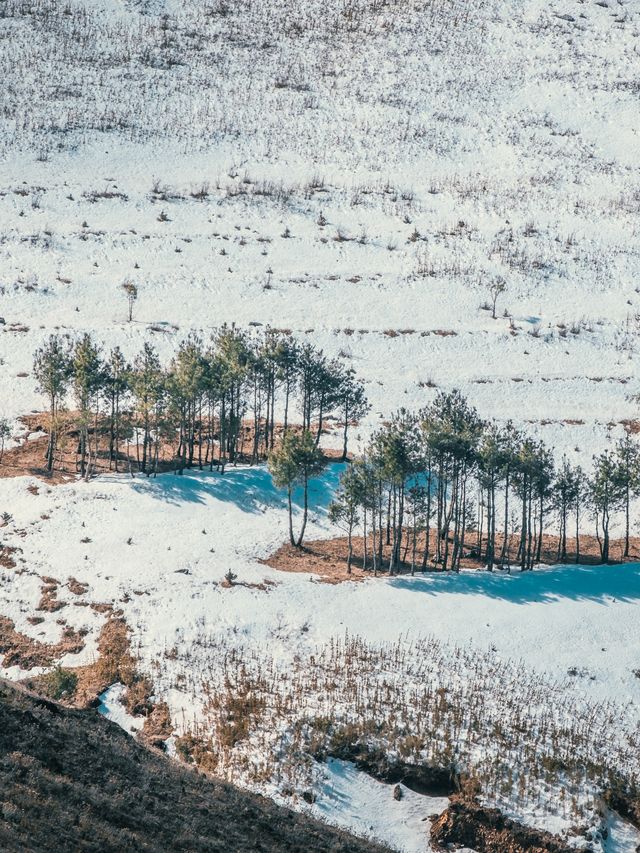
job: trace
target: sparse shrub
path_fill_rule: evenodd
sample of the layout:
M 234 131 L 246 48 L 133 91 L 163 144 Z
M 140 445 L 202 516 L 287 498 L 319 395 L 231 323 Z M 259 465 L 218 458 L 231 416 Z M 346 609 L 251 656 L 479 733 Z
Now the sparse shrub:
M 38 689 L 46 696 L 57 701 L 63 698 L 71 698 L 75 692 L 78 682 L 78 676 L 71 670 L 58 666 L 49 673 L 43 675 L 38 679 L 37 684 Z

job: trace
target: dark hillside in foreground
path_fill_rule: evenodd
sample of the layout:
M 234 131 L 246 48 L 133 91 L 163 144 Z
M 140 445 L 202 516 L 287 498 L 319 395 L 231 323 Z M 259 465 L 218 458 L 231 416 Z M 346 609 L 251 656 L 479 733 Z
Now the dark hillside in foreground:
M 375 844 L 363 841 L 221 782 L 214 781 L 149 750 L 94 712 L 71 710 L 35 696 L 0 679 L 0 849 L 5 853 L 37 853 L 43 851 L 187 851 L 194 853 L 201 851 L 331 851 L 337 853 L 384 850 Z

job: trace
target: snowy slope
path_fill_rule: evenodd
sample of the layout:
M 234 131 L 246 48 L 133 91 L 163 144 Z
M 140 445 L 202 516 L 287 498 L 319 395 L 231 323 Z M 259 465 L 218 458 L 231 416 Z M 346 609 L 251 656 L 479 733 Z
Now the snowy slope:
M 538 0 L 383 4 L 374 2 L 278 4 L 84 3 L 64 15 L 56 3 L 35 2 L 30 13 L 12 0 L 0 24 L 2 73 L 8 83 L 1 129 L 0 188 L 3 388 L 2 409 L 11 416 L 41 405 L 29 376 L 33 349 L 52 329 L 93 330 L 108 346 L 118 343 L 131 355 L 149 337 L 166 357 L 191 328 L 207 333 L 222 322 L 261 323 L 305 333 L 331 353 L 347 352 L 367 382 L 374 420 L 401 405 L 427 403 L 437 387 L 461 387 L 482 413 L 525 421 L 558 449 L 586 460 L 635 413 L 638 250 L 638 115 L 636 103 L 638 4 Z M 125 305 L 117 287 L 130 276 L 141 289 L 135 324 L 125 324 Z M 496 276 L 507 284 L 496 321 L 481 307 Z M 46 89 L 32 77 L 38 65 L 48 68 Z
M 33 350 L 52 332 L 92 332 L 106 348 L 119 344 L 129 358 L 149 339 L 166 360 L 191 329 L 207 336 L 224 321 L 289 329 L 331 353 L 347 355 L 365 381 L 373 409 L 359 430 L 363 437 L 395 408 L 424 406 L 440 388 L 461 388 L 482 414 L 523 424 L 562 453 L 586 463 L 637 414 L 640 167 L 638 92 L 640 8 L 639 0 L 429 0 L 347 0 L 180 2 L 173 0 L 6 1 L 0 27 L 0 418 L 44 408 L 31 374 Z M 24 573 L 2 572 L 0 610 L 26 635 L 54 643 L 66 624 L 87 630 L 85 650 L 62 661 L 71 665 L 92 660 L 103 617 L 60 586 L 64 609 L 31 624 L 44 576 L 88 583 L 87 602 L 112 602 L 123 609 L 140 660 L 183 731 L 202 718 L 201 698 L 181 687 L 167 651 L 190 650 L 190 684 L 212 664 L 202 638 L 268 652 L 282 666 L 350 631 L 376 643 L 430 636 L 507 661 L 524 661 L 528 672 L 558 680 L 568 701 L 613 703 L 630 728 L 639 723 L 638 566 L 547 569 L 522 576 L 476 575 L 406 578 L 330 586 L 306 575 L 283 575 L 259 563 L 286 539 L 286 508 L 264 468 L 237 468 L 224 475 L 163 476 L 153 480 L 112 477 L 29 492 L 30 478 L 0 479 L 0 508 L 14 518 L 1 532 L 3 543 L 19 547 Z M 334 764 L 316 812 L 377 834 L 377 786 Z M 408 796 L 387 840 L 409 849 L 425 840 Z M 311 537 L 331 535 L 323 513 L 340 470 L 334 466 L 315 488 Z M 607 850 L 631 850 L 637 841 L 629 828 L 613 821 Z M 129 276 L 140 290 L 134 321 L 128 324 L 120 284 Z M 507 284 L 494 321 L 485 306 L 489 284 L 499 278 Z M 546 811 L 546 826 L 566 828 L 572 819 Z M 125 722 L 113 687 L 106 708 Z M 515 815 L 536 822 L 541 815 L 519 803 Z M 221 584 L 230 569 L 241 582 L 229 589 Z

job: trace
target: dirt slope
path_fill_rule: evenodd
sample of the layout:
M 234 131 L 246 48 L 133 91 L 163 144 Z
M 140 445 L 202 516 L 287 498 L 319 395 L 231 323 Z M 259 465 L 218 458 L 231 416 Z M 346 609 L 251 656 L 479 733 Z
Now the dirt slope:
M 384 850 L 373 843 L 362 841 L 255 796 L 191 771 L 138 744 L 116 726 L 94 712 L 69 710 L 0 680 L 0 849 L 5 853 L 38 853 L 42 851 L 185 851 L 331 851 L 335 853 Z

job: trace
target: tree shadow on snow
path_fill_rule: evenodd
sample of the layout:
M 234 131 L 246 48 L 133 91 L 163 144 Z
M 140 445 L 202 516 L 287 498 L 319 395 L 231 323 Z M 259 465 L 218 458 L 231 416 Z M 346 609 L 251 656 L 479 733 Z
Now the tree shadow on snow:
M 577 601 L 593 601 L 606 606 L 616 602 L 640 603 L 640 564 L 629 564 L 590 566 L 563 566 L 556 568 L 544 568 L 522 573 L 516 569 L 510 574 L 496 571 L 492 573 L 486 571 L 454 573 L 434 573 L 424 576 L 391 578 L 388 582 L 395 588 L 433 595 L 448 594 L 465 596 L 477 595 L 524 605 L 530 603 L 558 603 L 564 600 Z
M 204 504 L 212 498 L 224 502 L 229 502 L 248 513 L 261 513 L 268 507 L 286 508 L 286 490 L 277 489 L 266 466 L 227 468 L 224 475 L 217 472 L 190 470 L 181 475 L 174 473 L 163 473 L 154 478 L 135 478 L 131 487 L 136 491 L 173 504 L 195 503 Z M 313 513 L 325 513 L 337 487 L 344 464 L 330 464 L 320 477 L 309 481 L 309 511 Z M 293 501 L 297 508 L 302 509 L 303 489 L 298 487 L 293 494 Z

